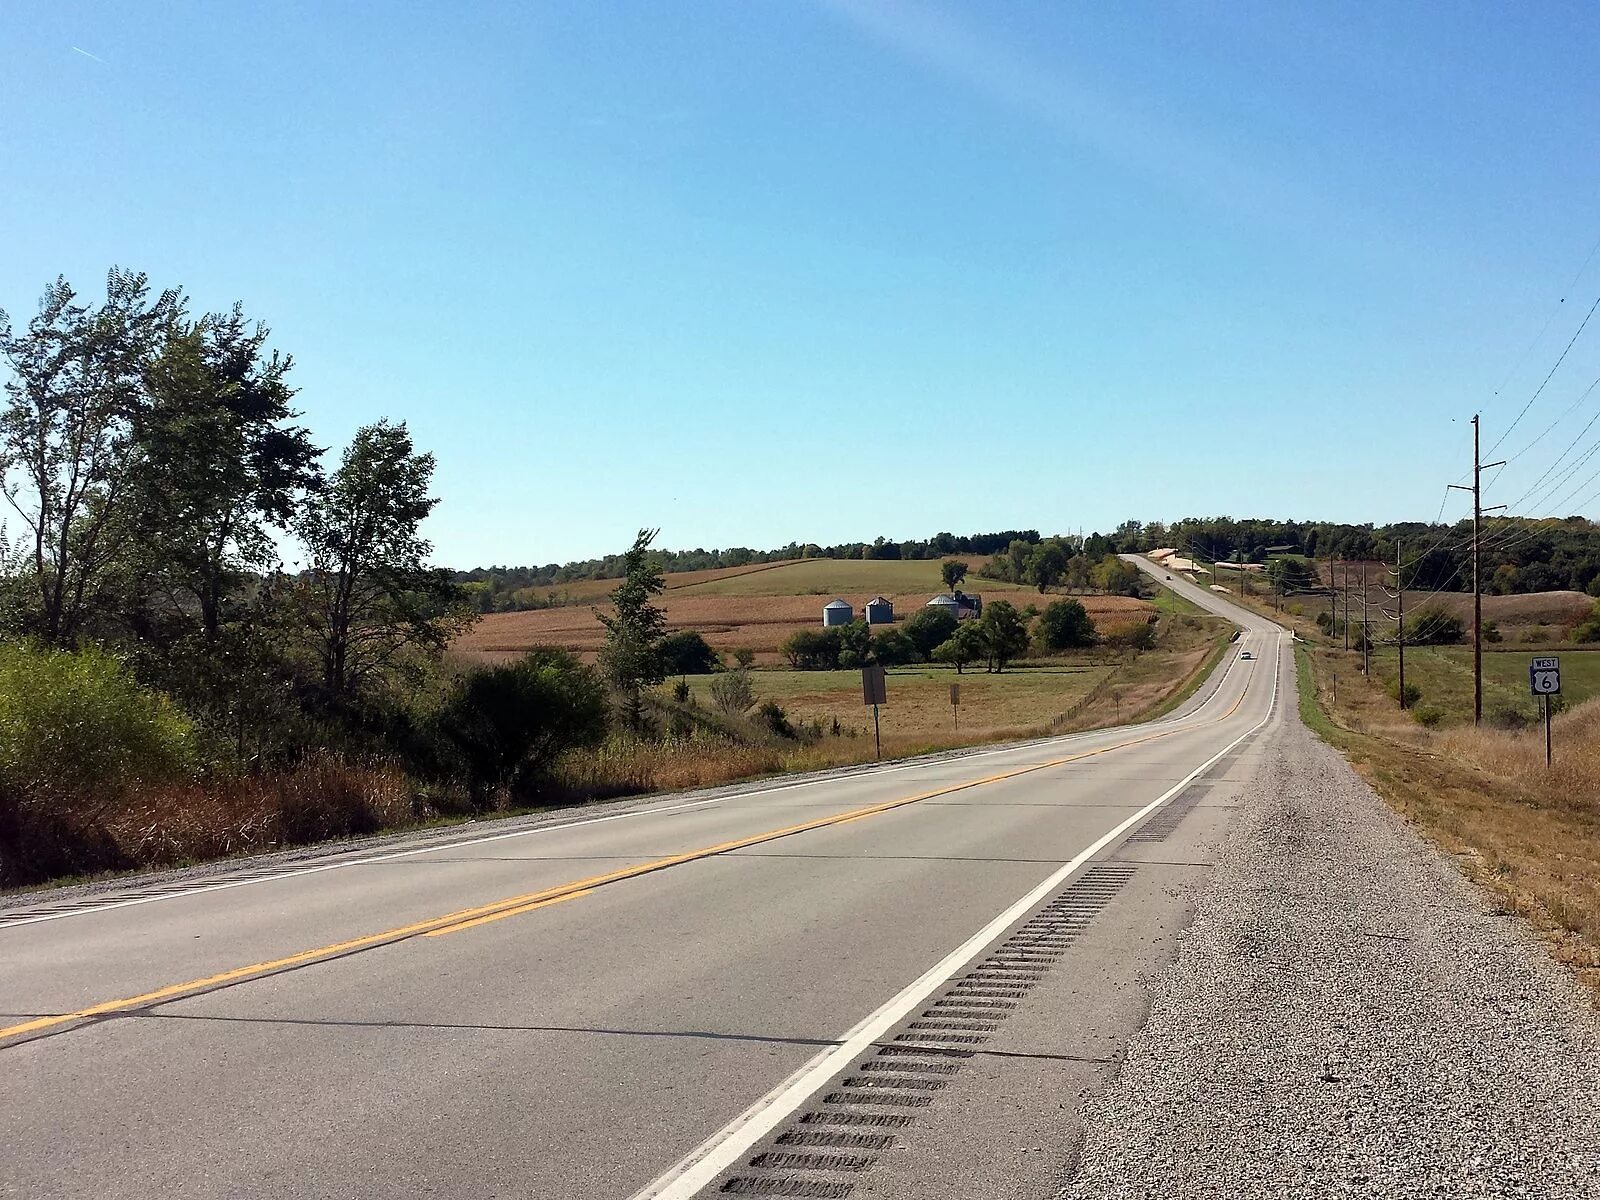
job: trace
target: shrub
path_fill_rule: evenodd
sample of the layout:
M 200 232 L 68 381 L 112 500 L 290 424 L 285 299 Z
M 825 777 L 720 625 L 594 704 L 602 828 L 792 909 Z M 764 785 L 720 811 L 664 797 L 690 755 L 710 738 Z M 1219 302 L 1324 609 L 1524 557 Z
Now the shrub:
M 1043 649 L 1054 651 L 1092 646 L 1097 639 L 1095 626 L 1081 602 L 1074 599 L 1060 599 L 1047 605 L 1039 619 L 1035 635 Z
M 924 607 L 906 621 L 901 631 L 914 645 L 920 658 L 931 659 L 936 648 L 949 639 L 956 632 L 957 618 L 942 607 Z
M 198 760 L 195 726 L 164 695 L 142 688 L 113 656 L 94 648 L 76 652 L 42 649 L 24 642 L 0 646 L 0 884 L 19 884 L 61 875 L 132 866 L 106 831 L 105 819 L 135 786 L 175 781 L 193 770 Z
M 1460 642 L 1464 634 L 1464 624 L 1461 618 L 1441 608 L 1433 607 L 1423 609 L 1414 617 L 1407 630 L 1407 642 L 1417 645 L 1446 645 Z
M 1405 684 L 1403 700 L 1397 679 L 1389 684 L 1387 689 L 1390 695 L 1402 704 L 1402 707 L 1413 708 L 1421 698 L 1423 693 L 1420 687 L 1412 681 Z
M 1491 727 L 1504 730 L 1514 731 L 1526 728 L 1537 719 L 1519 707 L 1509 704 L 1498 704 L 1491 707 L 1487 715 L 1487 720 Z
M 660 651 L 667 674 L 689 675 L 694 674 L 710 674 L 721 666 L 720 657 L 697 631 L 685 630 L 666 635 L 660 643 Z
M 748 670 L 742 666 L 722 674 L 713 680 L 710 686 L 710 692 L 713 703 L 720 712 L 729 715 L 744 714 L 755 702 L 755 694 Z
M 1104 635 L 1101 640 L 1108 647 L 1120 650 L 1147 650 L 1154 647 L 1156 640 L 1156 627 L 1154 622 L 1141 621 L 1116 627 Z
M 1495 621 L 1489 620 L 1483 623 L 1482 635 L 1485 641 L 1492 643 L 1499 643 L 1503 640 L 1503 636 Z
M 785 711 L 775 701 L 766 700 L 757 708 L 756 717 L 763 726 L 775 735 L 792 740 L 798 737 L 796 731 L 788 720 Z
M 673 685 L 673 699 L 680 704 L 687 704 L 691 702 L 691 690 L 686 679 L 680 679 Z
M 848 670 L 859 668 L 863 663 L 862 657 L 855 649 L 845 649 L 840 651 L 836 664 L 838 668 Z
M 457 680 L 435 716 L 436 725 L 466 774 L 474 808 L 489 808 L 502 791 L 522 792 L 567 750 L 601 742 L 607 729 L 607 693 L 595 672 L 566 651 L 546 647 L 534 649 L 516 663 L 479 669 Z
M 737 647 L 731 652 L 737 666 L 747 668 L 753 664 L 755 657 L 755 651 L 749 647 Z
M 1573 641 L 1581 643 L 1600 642 L 1600 601 L 1597 601 L 1593 611 L 1589 617 L 1574 627 L 1571 636 Z
M 1425 705 L 1411 709 L 1413 717 L 1418 723 L 1429 728 L 1436 727 L 1442 723 L 1444 716 L 1444 711 L 1437 706 Z

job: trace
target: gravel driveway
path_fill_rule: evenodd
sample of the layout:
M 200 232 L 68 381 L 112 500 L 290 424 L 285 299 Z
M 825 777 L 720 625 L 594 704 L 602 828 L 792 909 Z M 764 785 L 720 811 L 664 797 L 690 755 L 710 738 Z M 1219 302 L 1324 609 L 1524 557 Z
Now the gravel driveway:
M 1407 828 L 1335 752 L 1306 731 L 1291 711 L 1242 799 L 1215 873 L 1173 963 L 1154 981 L 1151 1020 L 1132 1043 L 1117 1081 L 1090 1107 L 1080 1172 L 1064 1194 L 1073 1197 L 1600 1197 L 1600 1025 L 1587 999 L 1514 919 L 1498 914 L 1446 859 Z

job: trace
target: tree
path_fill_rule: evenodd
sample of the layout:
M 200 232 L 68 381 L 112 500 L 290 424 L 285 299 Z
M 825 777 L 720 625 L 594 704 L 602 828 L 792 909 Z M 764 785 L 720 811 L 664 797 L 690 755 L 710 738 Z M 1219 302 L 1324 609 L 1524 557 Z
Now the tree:
M 661 648 L 666 622 L 666 612 L 650 602 L 665 589 L 663 570 L 648 552 L 659 530 L 641 529 L 623 559 L 624 581 L 610 593 L 613 613 L 595 613 L 608 632 L 599 657 L 601 669 L 621 696 L 621 715 L 626 726 L 638 733 L 644 727 L 642 689 L 660 683 L 666 677 Z
M 438 728 L 464 764 L 475 809 L 491 808 L 500 792 L 523 793 L 564 751 L 598 743 L 605 735 L 607 710 L 605 691 L 595 672 L 564 650 L 539 646 L 515 663 L 479 668 L 456 680 L 435 718 Z
M 1106 554 L 1094 568 L 1092 574 L 1094 586 L 1107 594 L 1138 596 L 1141 575 L 1139 571 L 1113 554 Z
M 842 648 L 839 628 L 826 629 L 805 629 L 796 631 L 783 643 L 783 652 L 794 669 L 803 670 L 836 669 Z
M 1272 587 L 1280 596 L 1311 589 L 1315 583 L 1311 569 L 1304 559 L 1280 555 L 1271 558 L 1266 565 L 1265 572 Z
M 871 640 L 871 659 L 885 666 L 897 666 L 914 662 L 918 656 L 917 647 L 904 631 L 891 629 L 879 633 Z
M 955 632 L 958 623 L 955 615 L 947 611 L 947 606 L 923 607 L 905 622 L 902 631 L 912 642 L 921 658 L 930 660 L 935 649 L 949 638 Z
M 274 567 L 278 558 L 271 531 L 287 529 L 303 493 L 319 485 L 318 451 L 305 428 L 293 425 L 292 390 L 284 380 L 292 361 L 276 353 L 263 357 L 268 330 L 259 324 L 249 327 L 238 305 L 231 312 L 174 324 L 146 374 L 148 402 L 134 422 L 136 457 L 132 477 L 141 563 L 151 585 L 167 597 L 169 613 L 195 612 L 206 644 L 215 646 L 231 606 L 242 601 L 245 581 Z
M 745 646 L 733 648 L 732 655 L 738 667 L 747 668 L 753 664 L 755 657 L 755 649 Z
M 1046 606 L 1038 621 L 1036 631 L 1039 642 L 1045 649 L 1054 651 L 1092 646 L 1096 640 L 1095 625 L 1083 605 L 1075 599 L 1060 599 Z
M 734 670 L 723 673 L 715 678 L 710 685 L 710 695 L 717 709 L 727 715 L 738 715 L 747 711 L 755 703 L 756 698 L 749 671 L 742 666 Z
M 1461 641 L 1465 630 L 1464 622 L 1461 618 L 1439 607 L 1430 607 L 1420 610 L 1408 625 L 1405 637 L 1409 643 L 1417 645 L 1435 645 L 1454 644 Z
M 666 674 L 687 675 L 709 674 L 718 669 L 721 663 L 720 657 L 699 632 L 684 630 L 667 635 L 660 643 L 660 650 Z
M 23 524 L 36 603 L 30 624 L 48 643 L 67 646 L 77 641 L 91 613 L 117 591 L 116 580 L 131 535 L 129 469 L 134 453 L 133 427 L 143 399 L 143 374 L 164 329 L 182 309 L 179 292 L 167 291 L 152 299 L 146 276 L 113 268 L 108 275 L 104 304 L 81 303 L 65 278 L 58 278 L 42 297 L 38 313 L 21 335 L 14 332 L 8 316 L 0 311 L 0 350 L 10 370 L 4 411 L 0 413 L 0 490 Z
M 1033 583 L 1042 594 L 1060 583 L 1065 574 L 1068 556 L 1059 544 L 1048 542 L 1038 546 L 1029 560 L 1027 581 Z
M 1008 579 L 1013 582 L 1020 583 L 1026 582 L 1029 564 L 1035 551 L 1035 545 L 1021 539 L 1012 539 L 1005 552 L 1004 563 Z
M 941 577 L 946 588 L 952 591 L 960 587 L 968 572 L 968 566 L 964 561 L 953 559 L 947 559 L 941 563 Z
M 309 558 L 301 586 L 310 634 L 319 657 L 323 684 L 336 695 L 351 696 L 395 671 L 409 669 L 411 652 L 437 657 L 467 618 L 465 600 L 446 572 L 426 565 L 432 544 L 421 536 L 419 527 L 438 501 L 428 494 L 434 469 L 433 455 L 416 453 L 406 425 L 383 421 L 359 428 L 327 488 L 306 506 L 294 525 Z
M 1081 592 L 1089 588 L 1091 575 L 1091 561 L 1085 553 L 1074 554 L 1068 561 L 1065 570 L 1065 583 L 1070 590 Z
M 934 649 L 933 656 L 935 661 L 956 667 L 959 675 L 964 673 L 964 666 L 985 656 L 987 649 L 984 637 L 974 622 L 962 622 L 947 640 Z
M 991 670 L 997 673 L 1003 672 L 1006 664 L 1026 650 L 1030 639 L 1026 618 L 1007 600 L 996 600 L 987 605 L 980 620 L 976 623 L 982 638 Z

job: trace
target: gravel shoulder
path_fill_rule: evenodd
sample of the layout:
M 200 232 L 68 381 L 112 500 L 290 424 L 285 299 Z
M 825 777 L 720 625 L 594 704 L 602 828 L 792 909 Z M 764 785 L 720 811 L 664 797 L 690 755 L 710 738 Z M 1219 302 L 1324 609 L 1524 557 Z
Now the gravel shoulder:
M 1129 1046 L 1118 1078 L 1090 1107 L 1078 1172 L 1063 1197 L 1600 1197 L 1600 1022 L 1583 994 L 1519 921 L 1501 912 L 1401 821 L 1334 751 L 1307 731 L 1291 708 L 1273 732 L 1260 768 L 1242 793 L 1215 870 L 1171 964 L 1153 982 L 1150 1019 Z

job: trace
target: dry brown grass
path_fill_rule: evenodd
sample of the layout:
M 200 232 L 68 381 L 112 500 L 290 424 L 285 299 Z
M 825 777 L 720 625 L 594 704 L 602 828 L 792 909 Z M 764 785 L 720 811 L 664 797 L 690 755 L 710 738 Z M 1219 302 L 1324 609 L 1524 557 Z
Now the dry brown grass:
M 1312 654 L 1319 705 L 1335 724 L 1332 737 L 1358 770 L 1400 814 L 1459 861 L 1467 874 L 1546 935 L 1557 959 L 1571 967 L 1600 997 L 1600 699 L 1590 701 L 1555 719 L 1555 766 L 1545 769 L 1543 731 L 1514 732 L 1468 726 L 1432 732 L 1416 724 L 1373 682 L 1365 680 L 1356 668 L 1357 656 L 1319 649 Z M 1339 675 L 1337 703 L 1332 694 L 1333 671 Z

